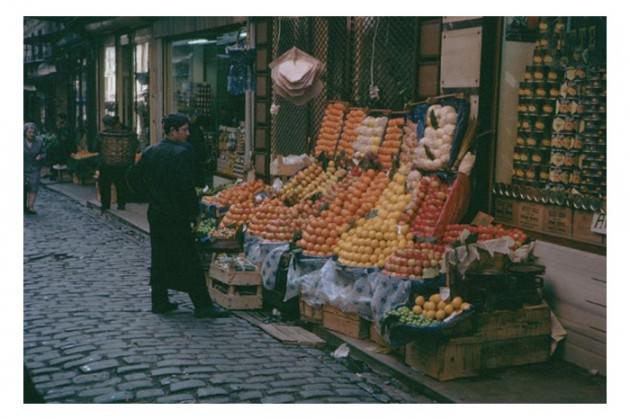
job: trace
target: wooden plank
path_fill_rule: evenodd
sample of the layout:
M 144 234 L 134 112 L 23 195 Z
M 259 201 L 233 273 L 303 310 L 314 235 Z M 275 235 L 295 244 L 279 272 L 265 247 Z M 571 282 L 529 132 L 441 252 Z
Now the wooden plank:
M 266 324 L 257 320 L 254 324 L 271 336 L 285 344 L 293 345 L 319 347 L 325 346 L 325 341 L 318 336 L 301 328 L 302 327 L 277 324 Z
M 562 323 L 568 321 L 581 326 L 584 329 L 591 329 L 593 332 L 605 335 L 607 330 L 607 326 L 606 317 L 584 310 L 573 304 L 560 300 L 556 300 L 551 307 Z
M 576 345 L 571 344 L 567 342 L 564 349 L 564 356 L 565 360 L 588 370 L 596 369 L 599 374 L 606 376 L 607 374 L 607 362 L 606 358 L 585 349 Z

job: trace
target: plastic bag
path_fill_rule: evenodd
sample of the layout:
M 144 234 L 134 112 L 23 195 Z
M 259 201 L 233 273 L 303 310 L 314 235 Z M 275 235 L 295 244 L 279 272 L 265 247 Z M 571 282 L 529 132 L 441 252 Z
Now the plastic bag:
M 371 303 L 372 316 L 380 325 L 386 313 L 407 303 L 410 297 L 412 288 L 411 281 L 391 277 L 379 271 L 374 273 L 370 277 L 373 289 L 373 297 Z
M 276 283 L 276 277 L 280 260 L 282 256 L 289 248 L 289 244 L 281 244 L 271 248 L 267 245 L 269 249 L 262 263 L 261 274 L 264 288 L 268 290 L 274 290 Z
M 371 304 L 372 296 L 372 290 L 368 277 L 372 271 L 365 269 L 342 269 L 338 267 L 335 261 L 331 260 L 323 266 L 320 283 L 322 292 L 326 302 L 340 309 L 341 311 L 349 313 L 357 313 L 362 317 L 368 320 L 372 318 Z
M 314 258 L 306 257 L 301 254 L 293 254 L 289 264 L 289 270 L 288 268 L 286 290 L 284 300 L 286 302 L 292 298 L 297 297 L 300 293 L 300 286 L 303 280 L 306 275 L 315 271 L 319 271 L 328 259 L 326 258 Z

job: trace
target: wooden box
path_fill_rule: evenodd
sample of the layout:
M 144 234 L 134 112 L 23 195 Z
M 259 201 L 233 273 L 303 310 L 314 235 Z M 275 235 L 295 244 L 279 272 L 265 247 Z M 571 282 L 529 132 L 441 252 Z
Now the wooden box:
M 332 305 L 326 304 L 323 308 L 323 326 L 328 329 L 358 339 L 365 339 L 369 337 L 370 322 L 362 318 L 357 313 L 345 313 Z
M 323 323 L 323 305 L 311 305 L 306 302 L 300 297 L 299 304 L 300 314 L 300 318 L 311 323 L 319 324 Z
M 425 374 L 442 381 L 465 377 L 477 376 L 482 370 L 501 367 L 522 365 L 548 361 L 551 341 L 550 334 L 550 313 L 547 305 L 538 305 L 512 311 L 506 310 L 478 314 L 478 329 L 474 335 L 454 338 L 449 340 L 440 340 L 433 338 L 418 340 L 407 345 L 405 351 L 405 363 L 414 368 L 422 370 Z
M 259 309 L 263 307 L 262 280 L 259 272 L 245 272 L 227 271 L 219 269 L 212 264 L 206 277 L 209 293 L 212 299 L 218 304 L 228 309 L 245 310 Z
M 572 238 L 576 240 L 587 242 L 600 245 L 604 245 L 603 235 L 591 232 L 591 227 L 593 216 L 593 212 L 579 211 L 574 211 L 572 227 Z

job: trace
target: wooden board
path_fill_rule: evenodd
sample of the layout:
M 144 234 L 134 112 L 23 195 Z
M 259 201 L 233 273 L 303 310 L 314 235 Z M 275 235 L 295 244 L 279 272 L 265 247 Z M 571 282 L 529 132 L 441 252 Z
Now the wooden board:
M 291 326 L 273 323 L 265 323 L 266 317 L 260 313 L 254 312 L 239 312 L 238 316 L 257 326 L 270 335 L 286 344 L 292 345 L 305 346 L 322 347 L 327 343 L 317 335 L 297 326 Z
M 326 304 L 323 310 L 323 326 L 328 329 L 359 339 L 364 339 L 369 337 L 370 322 L 362 318 L 355 313 L 345 313 L 332 305 Z

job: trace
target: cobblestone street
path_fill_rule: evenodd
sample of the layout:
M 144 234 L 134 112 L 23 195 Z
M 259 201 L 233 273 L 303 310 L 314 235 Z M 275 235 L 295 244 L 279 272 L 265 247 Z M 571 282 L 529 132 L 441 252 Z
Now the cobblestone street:
M 39 194 L 38 215 L 26 217 L 24 224 L 24 361 L 37 390 L 48 403 L 105 403 L 109 402 L 162 403 L 208 402 L 213 403 L 335 403 L 430 402 L 420 396 L 408 394 L 394 381 L 372 372 L 356 374 L 330 356 L 329 351 L 284 345 L 238 316 L 221 319 L 195 319 L 192 314 L 192 306 L 186 294 L 175 293 L 173 300 L 180 303 L 180 308 L 169 316 L 150 313 L 148 277 L 150 248 L 148 236 L 125 225 L 109 215 L 103 215 L 61 195 L 45 189 Z

